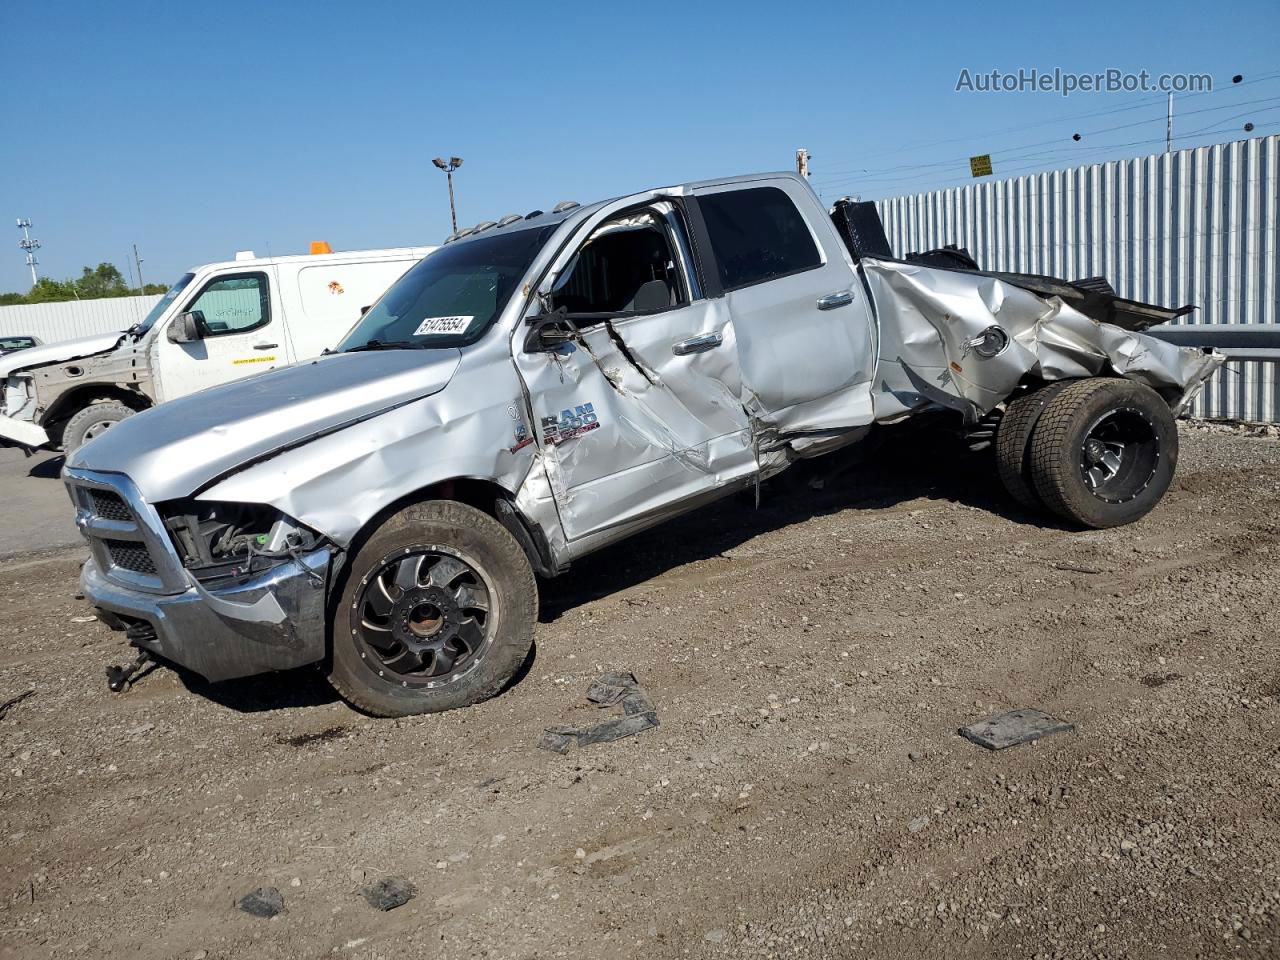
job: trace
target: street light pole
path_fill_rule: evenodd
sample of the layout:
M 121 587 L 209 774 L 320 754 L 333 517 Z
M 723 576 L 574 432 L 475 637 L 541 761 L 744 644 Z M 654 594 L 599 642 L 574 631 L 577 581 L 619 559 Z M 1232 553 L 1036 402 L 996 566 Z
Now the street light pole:
M 462 158 L 454 156 L 447 161 L 443 158 L 438 157 L 433 160 L 434 165 L 446 173 L 448 182 L 452 228 L 454 233 L 458 232 L 454 191 L 452 173 L 464 163 Z

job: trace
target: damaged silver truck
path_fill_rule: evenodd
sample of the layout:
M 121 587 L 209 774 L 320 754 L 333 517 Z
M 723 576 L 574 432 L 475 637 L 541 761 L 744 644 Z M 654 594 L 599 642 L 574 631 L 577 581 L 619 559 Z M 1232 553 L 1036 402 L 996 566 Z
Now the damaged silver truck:
M 1137 331 L 1182 312 L 1121 300 L 1102 282 L 983 272 L 954 249 L 895 259 L 871 207 L 841 202 L 828 211 L 799 176 L 771 173 L 657 189 L 587 206 L 569 203 L 461 230 L 389 288 L 329 355 L 179 399 L 129 418 L 69 456 L 63 475 L 91 550 L 81 585 L 102 619 L 142 650 L 216 680 L 318 663 L 347 701 L 375 715 L 402 715 L 460 707 L 492 696 L 510 680 L 530 652 L 537 612 L 537 576 L 552 577 L 598 548 L 865 437 L 874 427 L 932 411 L 993 442 L 998 473 L 1015 498 L 1086 528 L 1132 523 L 1154 507 L 1171 482 L 1179 449 L 1174 420 L 1223 359 L 1210 351 L 1174 347 Z

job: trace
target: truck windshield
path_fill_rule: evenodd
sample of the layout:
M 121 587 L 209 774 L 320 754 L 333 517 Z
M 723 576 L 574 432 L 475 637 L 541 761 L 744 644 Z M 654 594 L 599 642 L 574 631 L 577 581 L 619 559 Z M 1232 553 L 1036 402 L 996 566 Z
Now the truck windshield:
M 494 321 L 520 283 L 538 252 L 558 225 L 496 233 L 486 238 L 444 246 L 415 265 L 368 311 L 337 347 L 338 352 L 371 349 L 456 347 L 476 340 Z
M 129 332 L 137 339 L 141 339 L 154 325 L 159 318 L 177 297 L 188 285 L 194 277 L 194 273 L 186 273 L 165 293 L 141 322 L 130 328 Z

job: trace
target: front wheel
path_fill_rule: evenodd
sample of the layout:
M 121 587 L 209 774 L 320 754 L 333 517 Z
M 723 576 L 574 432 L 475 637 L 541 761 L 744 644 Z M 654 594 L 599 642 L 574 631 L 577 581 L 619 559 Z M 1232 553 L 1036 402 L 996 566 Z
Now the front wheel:
M 1135 522 L 1158 504 L 1172 481 L 1178 457 L 1178 438 L 1175 420 L 1166 402 L 1151 388 L 1123 378 L 1096 378 L 1071 382 L 1050 400 L 1032 434 L 1030 456 L 1031 473 L 1036 491 L 1047 507 L 1064 518 L 1087 527 L 1104 528 Z
M 378 716 L 400 716 L 439 711 L 475 704 L 498 693 L 522 665 L 531 648 L 537 609 L 537 587 L 528 559 L 511 534 L 500 523 L 475 508 L 453 501 L 432 501 L 410 507 L 388 519 L 358 552 L 352 562 L 333 621 L 330 682 L 352 705 Z
M 62 447 L 65 454 L 69 455 L 83 445 L 136 412 L 133 408 L 114 400 L 99 400 L 90 404 L 73 415 L 67 422 L 62 434 Z

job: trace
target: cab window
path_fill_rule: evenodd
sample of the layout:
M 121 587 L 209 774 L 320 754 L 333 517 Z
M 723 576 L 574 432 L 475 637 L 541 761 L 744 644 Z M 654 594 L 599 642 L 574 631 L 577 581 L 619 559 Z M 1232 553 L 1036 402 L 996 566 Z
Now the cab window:
M 793 202 L 784 191 L 773 186 L 721 192 L 698 197 L 698 201 L 715 256 L 722 286 L 727 291 L 801 272 L 821 265 L 821 255 L 806 223 Z
M 245 332 L 270 323 L 270 310 L 268 281 L 265 273 L 247 273 L 220 277 L 210 282 L 186 308 L 188 312 L 196 313 L 207 337 Z
M 665 219 L 653 210 L 630 211 L 607 221 L 597 228 L 556 283 L 551 295 L 551 309 L 565 308 L 570 315 L 598 314 L 611 316 L 654 313 L 687 303 L 676 256 Z

